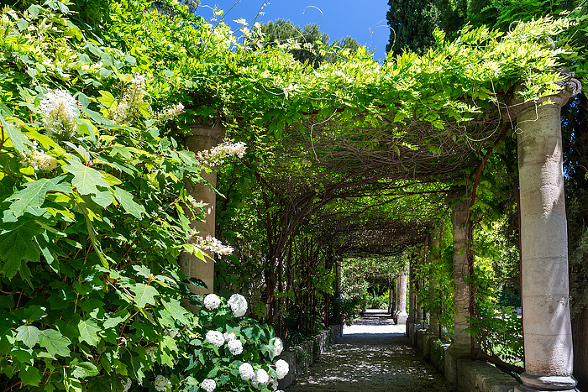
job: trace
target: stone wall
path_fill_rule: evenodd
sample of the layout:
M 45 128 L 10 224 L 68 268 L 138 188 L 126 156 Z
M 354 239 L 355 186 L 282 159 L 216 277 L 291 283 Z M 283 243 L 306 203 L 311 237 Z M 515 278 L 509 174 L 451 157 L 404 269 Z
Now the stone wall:
M 484 392 L 512 392 L 516 386 L 521 385 L 513 377 L 501 371 L 491 364 L 484 361 L 476 360 L 472 361 L 470 358 L 461 356 L 456 358 L 451 358 L 451 353 L 448 349 L 449 345 L 440 343 L 438 340 L 431 338 L 426 329 L 422 329 L 421 325 L 412 325 L 412 331 L 409 331 L 409 336 L 414 336 L 415 338 L 412 344 L 418 347 L 424 357 L 434 365 L 437 369 L 443 373 L 446 369 L 445 362 L 448 360 L 456 363 L 456 384 L 453 389 L 458 392 L 469 392 L 473 391 Z
M 282 359 L 288 363 L 290 371 L 286 377 L 279 381 L 279 389 L 284 389 L 295 381 L 297 377 L 304 373 L 316 359 L 318 359 L 321 353 L 327 351 L 336 338 L 340 336 L 341 326 L 333 326 L 328 329 L 322 331 L 311 340 L 306 341 L 298 345 L 291 347 L 280 355 L 277 359 Z

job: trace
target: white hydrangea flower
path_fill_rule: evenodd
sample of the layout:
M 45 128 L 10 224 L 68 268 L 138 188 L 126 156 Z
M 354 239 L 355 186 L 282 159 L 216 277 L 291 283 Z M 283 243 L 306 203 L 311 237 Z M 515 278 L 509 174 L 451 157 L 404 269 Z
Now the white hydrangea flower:
M 289 365 L 285 360 L 281 359 L 280 359 L 278 360 L 277 360 L 275 365 L 276 367 L 277 378 L 279 379 L 283 379 L 289 372 Z
M 224 343 L 224 338 L 222 333 L 218 331 L 212 330 L 211 330 L 206 333 L 206 341 L 218 347 L 221 347 Z
M 154 383 L 154 387 L 157 391 L 162 392 L 168 391 L 172 387 L 171 383 L 169 379 L 162 375 L 159 375 L 155 378 Z
M 232 333 L 224 333 L 223 336 L 225 339 L 225 341 L 230 341 L 236 339 L 236 337 L 235 333 L 231 332 Z
M 199 152 L 197 155 L 200 161 L 204 166 L 213 167 L 222 164 L 227 157 L 234 156 L 241 158 L 244 156 L 246 149 L 245 143 L 241 142 L 235 143 L 225 142 L 209 150 Z
M 270 345 L 272 345 L 274 350 L 274 357 L 278 356 L 282 353 L 284 346 L 283 348 L 283 343 L 281 339 L 279 337 L 275 337 L 270 340 Z
M 216 382 L 212 379 L 204 379 L 199 386 L 207 392 L 211 392 L 215 390 L 216 388 Z
M 234 339 L 228 341 L 228 347 L 230 352 L 234 355 L 238 355 L 242 353 L 243 351 L 243 346 L 240 340 L 236 339 Z
M 269 374 L 263 369 L 259 369 L 255 374 L 255 383 L 260 384 L 266 384 L 269 380 Z
M 246 298 L 239 294 L 233 294 L 229 299 L 227 303 L 233 312 L 234 316 L 236 317 L 240 317 L 244 316 L 247 310 L 247 303 Z
M 221 302 L 220 298 L 215 294 L 212 293 L 207 295 L 204 299 L 204 305 L 206 309 L 211 310 L 217 309 L 220 306 Z
M 39 107 L 39 111 L 42 117 L 42 121 L 45 128 L 49 133 L 72 134 L 76 132 L 77 126 L 75 119 L 77 106 L 77 102 L 73 96 L 67 91 L 58 89 L 47 92 Z
M 255 373 L 255 372 L 251 364 L 247 363 L 243 363 L 243 364 L 239 366 L 239 373 L 241 377 L 241 379 L 245 381 L 254 379 Z

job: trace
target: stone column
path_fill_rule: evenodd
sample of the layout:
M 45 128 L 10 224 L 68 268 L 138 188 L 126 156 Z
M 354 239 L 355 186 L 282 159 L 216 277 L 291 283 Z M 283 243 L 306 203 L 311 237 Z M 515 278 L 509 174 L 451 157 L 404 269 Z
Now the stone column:
M 466 197 L 452 206 L 453 244 L 453 254 L 454 274 L 453 279 L 455 291 L 454 296 L 455 315 L 454 316 L 454 337 L 452 342 L 446 352 L 445 373 L 450 388 L 455 391 L 457 380 L 457 359 L 470 356 L 471 346 L 471 337 L 465 330 L 468 326 L 467 318 L 469 315 L 469 307 L 471 291 L 470 286 L 464 281 L 469 275 L 469 270 L 466 253 L 467 243 L 467 224 L 471 199 L 470 197 Z
M 396 292 L 396 308 L 394 314 L 394 320 L 396 324 L 406 323 L 408 316 L 406 312 L 406 303 L 407 285 L 407 281 L 406 272 L 402 271 L 397 277 Z
M 205 218 L 203 222 L 195 219 L 191 222 L 191 226 L 198 231 L 198 235 L 204 237 L 215 235 L 215 220 L 216 194 L 213 188 L 216 186 L 217 176 L 215 172 L 207 173 L 204 172 L 200 174 L 208 183 L 203 182 L 192 184 L 190 183 L 186 184 L 188 192 L 197 201 L 207 204 L 205 208 Z M 180 254 L 180 268 L 181 272 L 189 277 L 194 277 L 200 279 L 207 285 L 207 289 L 191 286 L 192 290 L 195 294 L 203 295 L 212 292 L 214 287 L 214 261 L 212 253 L 206 252 L 211 257 L 204 260 L 187 253 Z M 212 124 L 198 124 L 191 127 L 191 135 L 185 139 L 186 148 L 191 151 L 197 153 L 201 151 L 209 150 L 218 145 L 224 136 L 224 130 L 220 122 Z
M 406 323 L 406 335 L 411 337 L 413 328 L 415 323 L 416 313 L 416 298 L 414 280 L 415 280 L 413 267 L 411 262 L 409 269 L 409 310 L 408 317 Z
M 429 302 L 431 303 L 429 329 L 429 333 L 438 337 L 439 328 L 440 308 L 436 305 L 438 296 L 436 282 L 437 284 L 436 277 L 432 275 L 429 278 Z M 430 259 L 429 260 L 430 266 L 429 270 L 433 273 L 436 267 L 435 264 L 439 263 L 440 242 L 438 237 L 431 233 Z
M 516 116 L 521 218 L 521 257 L 523 325 L 525 360 L 525 371 L 521 376 L 523 385 L 514 389 L 519 392 L 538 391 L 573 391 L 577 382 L 573 377 L 573 351 L 569 303 L 567 228 L 565 206 L 561 123 L 560 110 L 569 98 L 579 92 L 580 86 L 578 80 L 568 79 L 565 83 L 563 93 L 533 102 L 524 102 L 509 108 L 509 113 Z

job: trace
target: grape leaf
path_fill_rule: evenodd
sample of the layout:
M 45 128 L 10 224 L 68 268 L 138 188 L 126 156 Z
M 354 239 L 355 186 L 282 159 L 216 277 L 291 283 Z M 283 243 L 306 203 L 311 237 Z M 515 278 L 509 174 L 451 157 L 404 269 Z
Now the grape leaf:
M 17 337 L 16 335 L 17 340 L 22 341 L 27 347 L 31 348 L 39 342 L 39 338 L 40 332 L 38 328 L 34 326 L 24 325 L 17 328 Z
M 38 386 L 42 378 L 40 372 L 35 367 L 31 366 L 27 366 L 19 372 L 19 376 L 23 384 L 23 385 Z
M 4 116 L 0 114 L 0 122 L 4 130 L 11 140 L 14 147 L 18 152 L 24 156 L 28 155 L 30 152 L 29 148 L 24 145 L 26 144 L 31 145 L 31 143 L 26 136 L 22 133 L 18 127 L 13 126 L 5 121 Z
M 40 226 L 35 222 L 31 220 L 27 220 L 22 223 L 18 224 L 11 230 L 0 235 L 0 260 L 4 260 L 4 264 L 0 266 L 0 272 L 10 279 L 17 273 L 21 266 L 21 260 L 26 259 L 35 262 L 40 262 L 40 252 L 34 241 L 34 236 L 40 233 Z
M 130 214 L 140 219 L 141 215 L 145 213 L 144 206 L 140 205 L 133 200 L 133 195 L 130 193 L 120 188 L 115 186 L 114 189 L 114 194 L 116 198 L 120 203 L 125 211 Z
M 61 182 L 66 176 L 61 176 L 50 179 L 44 178 L 26 183 L 25 188 L 13 194 L 8 200 L 10 201 L 14 201 L 10 206 L 9 211 L 16 217 L 22 216 L 24 213 L 27 207 L 41 207 L 44 201 L 47 192 L 71 192 L 71 188 L 70 184 Z
M 80 334 L 80 339 L 86 342 L 92 346 L 96 346 L 100 340 L 98 333 L 101 329 L 98 327 L 97 323 L 93 320 L 81 320 L 78 325 L 78 327 Z
M 172 301 L 168 302 L 164 300 L 162 303 L 164 307 L 168 310 L 174 319 L 185 325 L 189 324 L 189 322 L 185 315 L 187 311 L 180 303 L 176 301 Z
M 98 195 L 101 191 L 96 187 L 99 186 L 109 189 L 109 185 L 102 175 L 99 171 L 85 165 L 74 159 L 67 159 L 68 164 L 63 166 L 63 169 L 74 175 L 74 179 L 72 181 L 72 186 L 76 187 L 79 193 L 83 195 L 87 195 L 92 193 Z
M 70 357 L 70 350 L 68 347 L 70 341 L 64 337 L 61 333 L 56 330 L 51 329 L 48 329 L 40 331 L 39 344 L 46 349 L 50 356 L 53 358 L 57 355 L 64 357 Z
M 98 368 L 93 364 L 90 362 L 82 362 L 75 366 L 72 372 L 73 377 L 81 379 L 95 376 L 99 374 Z
M 140 283 L 130 287 L 130 289 L 135 295 L 135 299 L 134 300 L 138 307 L 143 308 L 148 304 L 156 305 L 155 296 L 159 295 L 159 293 L 154 287 Z

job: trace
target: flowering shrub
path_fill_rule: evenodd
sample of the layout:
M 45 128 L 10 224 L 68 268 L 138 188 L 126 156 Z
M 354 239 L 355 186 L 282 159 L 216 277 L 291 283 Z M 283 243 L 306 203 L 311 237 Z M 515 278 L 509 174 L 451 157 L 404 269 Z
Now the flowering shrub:
M 182 250 L 203 258 L 205 247 L 187 241 L 193 234 L 189 220 L 201 216 L 200 206 L 185 190 L 185 181 L 200 182 L 203 165 L 194 153 L 181 149 L 181 142 L 156 126 L 181 112 L 179 103 L 153 116 L 145 92 L 150 80 L 130 67 L 137 60 L 131 55 L 87 41 L 80 30 L 61 15 L 68 9 L 64 3 L 50 2 L 44 6 L 32 5 L 25 13 L 3 8 L 0 18 L 0 30 L 5 39 L 0 42 L 0 69 L 13 75 L 13 79 L 0 79 L 0 286 L 0 390 L 137 392 L 144 391 L 251 390 L 254 386 L 264 391 L 278 376 L 274 364 L 273 331 L 245 317 L 247 302 L 238 294 L 227 303 L 215 295 L 204 300 L 190 293 L 189 282 L 179 271 L 177 260 Z M 243 380 L 238 369 L 246 362 L 260 377 Z M 188 312 L 180 302 L 190 301 L 203 307 L 200 315 Z M 210 238 L 209 242 L 224 253 L 231 253 L 229 248 Z
M 268 392 L 277 390 L 277 380 L 284 378 L 289 372 L 288 363 L 283 360 L 274 361 L 283 349 L 283 342 L 274 335 L 273 329 L 254 320 L 244 316 L 247 310 L 247 303 L 244 297 L 238 294 L 232 295 L 228 301 L 213 294 L 208 294 L 203 301 L 204 306 L 197 315 L 202 326 L 201 331 L 189 340 L 185 349 L 186 356 L 179 361 L 169 372 L 184 371 L 183 376 L 189 385 L 197 385 L 200 379 L 200 387 L 206 391 L 220 390 L 243 391 L 259 390 Z M 198 336 L 205 336 L 204 341 Z

